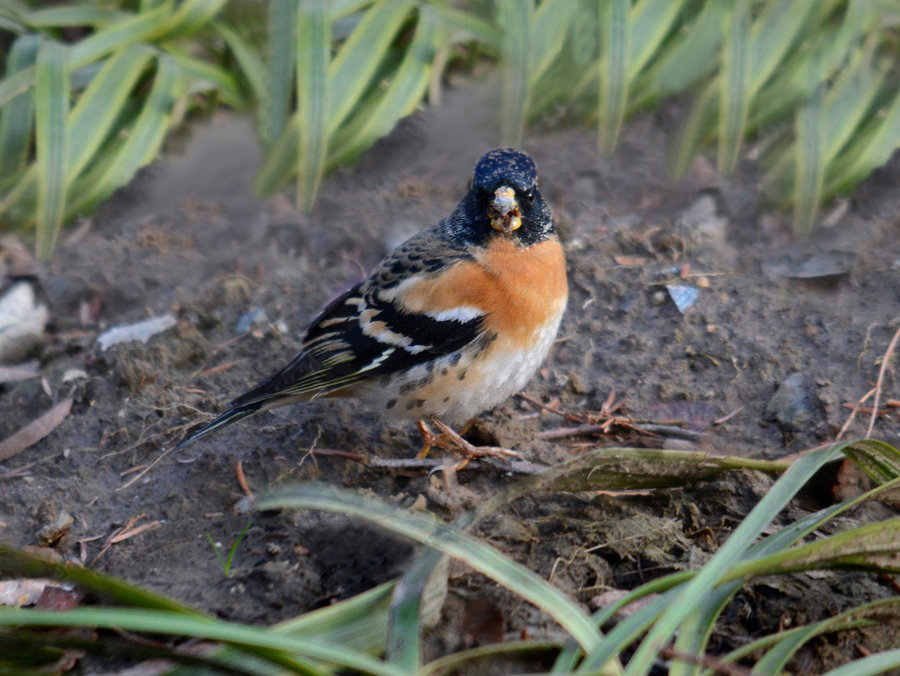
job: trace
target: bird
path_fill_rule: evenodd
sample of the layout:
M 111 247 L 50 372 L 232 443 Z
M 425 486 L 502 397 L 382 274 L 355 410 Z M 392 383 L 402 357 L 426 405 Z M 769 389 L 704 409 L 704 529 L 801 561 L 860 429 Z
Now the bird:
M 469 189 L 450 215 L 405 241 L 359 282 L 330 302 L 312 321 L 303 336 L 299 353 L 286 366 L 231 402 L 223 413 L 182 440 L 173 452 L 256 412 L 279 406 L 326 397 L 352 397 L 390 419 L 417 420 L 426 444 L 421 457 L 433 441 L 425 419 L 457 439 L 450 431 L 521 390 L 544 361 L 555 339 L 567 304 L 568 290 L 564 252 L 555 229 L 551 209 L 539 191 L 536 165 L 530 155 L 512 148 L 498 148 L 485 153 L 476 163 Z

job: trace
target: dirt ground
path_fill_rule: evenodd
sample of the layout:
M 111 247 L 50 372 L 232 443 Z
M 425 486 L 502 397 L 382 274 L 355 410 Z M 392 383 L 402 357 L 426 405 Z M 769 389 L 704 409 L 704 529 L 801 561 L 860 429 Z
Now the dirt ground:
M 311 216 L 294 213 L 286 197 L 258 200 L 250 187 L 259 162 L 251 121 L 225 116 L 195 130 L 186 147 L 150 169 L 82 227 L 67 231 L 42 281 L 53 307 L 48 335 L 35 354 L 43 377 L 0 386 L 0 440 L 72 393 L 72 411 L 50 436 L 0 465 L 0 539 L 18 545 L 38 545 L 40 529 L 68 513 L 75 523 L 56 547 L 59 553 L 227 618 L 268 624 L 358 593 L 398 575 L 415 554 L 414 546 L 362 524 L 315 512 L 246 514 L 235 509 L 243 495 L 234 470 L 238 460 L 252 489 L 311 480 L 351 487 L 406 506 L 423 497 L 434 511 L 449 517 L 515 479 L 496 470 L 461 471 L 456 495 L 450 495 L 439 475 L 372 469 L 334 451 L 384 458 L 411 458 L 420 444 L 414 428 L 390 426 L 350 402 L 321 402 L 259 414 L 158 463 L 137 482 L 122 486 L 183 434 L 295 355 L 299 334 L 318 309 L 414 231 L 447 215 L 465 191 L 474 162 L 492 143 L 460 96 L 440 111 L 410 119 L 354 166 L 328 177 Z M 847 409 L 874 386 L 882 356 L 900 321 L 900 156 L 869 179 L 808 245 L 791 244 L 786 217 L 759 213 L 755 163 L 746 159 L 734 177 L 724 179 L 703 159 L 678 183 L 666 177 L 663 156 L 674 122 L 662 113 L 631 122 L 614 158 L 599 158 L 590 130 L 539 130 L 523 144 L 539 165 L 542 188 L 555 210 L 567 253 L 571 300 L 556 346 L 525 395 L 567 412 L 600 411 L 612 391 L 622 413 L 659 422 L 687 415 L 695 432 L 688 439 L 640 434 L 618 427 L 609 435 L 550 438 L 539 434 L 572 424 L 518 396 L 479 417 L 482 436 L 519 450 L 531 462 L 550 464 L 599 445 L 654 445 L 775 459 L 836 438 L 851 411 Z M 735 472 L 713 482 L 641 495 L 567 494 L 528 496 L 481 526 L 479 534 L 588 605 L 602 590 L 631 588 L 665 573 L 700 565 L 770 487 L 772 478 Z M 763 633 L 823 618 L 861 602 L 897 595 L 896 587 L 871 574 L 798 575 L 749 586 L 730 606 L 711 648 L 723 651 Z M 461 565 L 453 567 L 442 627 L 428 639 L 431 656 L 502 637 L 555 635 L 542 616 Z M 791 665 L 808 674 L 900 642 L 898 628 L 881 627 L 812 643 Z M 101 330 L 170 312 L 178 324 L 148 341 L 98 348 Z M 876 421 L 874 436 L 900 446 L 900 411 L 894 407 Z M 225 576 L 206 534 L 227 550 L 250 522 L 229 576 Z M 101 551 L 108 536 L 136 518 L 149 529 Z M 879 503 L 851 513 L 861 523 L 893 513 Z M 900 399 L 900 383 L 888 368 L 883 397 Z M 696 303 L 681 313 L 673 294 L 696 292 Z M 863 437 L 869 416 L 860 414 L 846 435 Z M 794 520 L 812 505 L 794 504 L 779 522 Z M 238 334 L 239 321 L 256 310 L 257 321 Z M 473 631 L 486 612 L 489 629 Z

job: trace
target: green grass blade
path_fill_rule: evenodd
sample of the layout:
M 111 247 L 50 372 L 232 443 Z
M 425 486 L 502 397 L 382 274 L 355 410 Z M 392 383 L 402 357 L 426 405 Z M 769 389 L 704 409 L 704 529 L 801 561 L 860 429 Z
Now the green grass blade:
M 873 64 L 873 49 L 860 49 L 854 54 L 850 64 L 830 87 L 824 103 L 825 126 L 824 135 L 825 143 L 824 154 L 825 162 L 829 164 L 853 137 L 873 105 L 882 87 L 887 71 Z
M 226 69 L 198 58 L 194 58 L 187 53 L 169 44 L 164 51 L 177 65 L 183 75 L 187 77 L 189 82 L 189 93 L 193 94 L 206 93 L 214 90 L 220 98 L 222 102 L 237 109 L 244 109 L 249 103 L 235 75 Z
M 244 77 L 247 81 L 251 89 L 253 102 L 258 103 L 265 99 L 267 74 L 265 65 L 254 47 L 249 43 L 227 24 L 218 20 L 214 25 L 216 31 L 220 34 L 235 58 Z
M 788 54 L 759 92 L 755 101 L 751 124 L 755 127 L 776 122 L 790 115 L 811 96 L 825 79 L 838 68 L 857 43 L 875 27 L 874 18 L 864 9 L 864 3 L 854 2 L 848 5 L 844 16 L 838 25 L 829 20 L 831 15 L 830 11 L 839 0 L 824 0 L 818 3 L 802 29 L 804 40 L 803 49 L 798 49 Z
M 772 646 L 754 665 L 754 671 L 761 674 L 772 673 L 781 673 L 787 667 L 787 663 L 800 648 L 814 638 L 854 627 L 867 622 L 896 621 L 900 616 L 900 599 L 894 598 L 874 602 L 854 607 L 824 620 L 764 637 L 724 656 L 723 661 L 732 662 L 754 653 L 761 649 Z
M 274 626 L 271 631 L 281 634 L 309 639 L 322 639 L 334 644 L 346 645 L 355 650 L 372 654 L 381 654 L 385 648 L 388 620 L 388 611 L 392 594 L 395 588 L 395 582 L 388 582 L 363 593 L 302 615 Z
M 718 146 L 718 170 L 726 174 L 731 173 L 736 165 L 741 145 L 745 137 L 749 107 L 751 99 L 750 81 L 750 11 L 749 0 L 736 0 L 726 24 L 724 35 L 722 74 L 720 78 Z
M 0 83 L 0 107 L 4 106 L 11 100 L 20 94 L 30 89 L 34 84 L 35 70 L 35 66 L 28 66 L 11 75 L 7 75 Z
M 443 27 L 449 30 L 460 33 L 459 39 L 463 40 L 472 39 L 486 45 L 490 45 L 499 49 L 499 39 L 498 32 L 492 22 L 475 15 L 472 11 L 465 11 L 457 10 L 445 0 L 424 0 L 438 16 Z
M 88 164 L 102 143 L 108 136 L 128 97 L 153 55 L 153 51 L 147 47 L 136 45 L 119 51 L 105 61 L 100 71 L 80 97 L 70 116 L 70 137 L 69 160 L 66 172 L 67 184 L 71 184 Z
M 676 597 L 679 590 L 675 589 L 650 601 L 639 610 L 620 621 L 615 626 L 604 638 L 600 648 L 589 653 L 574 673 L 578 674 L 593 674 L 597 670 L 621 653 L 638 638 L 649 629 Z
M 107 629 L 146 632 L 172 636 L 185 636 L 225 642 L 240 647 L 253 649 L 266 658 L 299 669 L 301 674 L 323 674 L 316 663 L 305 660 L 320 660 L 363 673 L 381 676 L 401 676 L 406 674 L 381 661 L 343 646 L 338 646 L 321 641 L 284 636 L 267 629 L 227 622 L 208 617 L 195 617 L 167 611 L 113 608 L 82 608 L 61 612 L 0 608 L 0 625 L 29 627 L 34 626 L 65 627 L 93 627 Z M 286 659 L 278 659 L 280 654 Z
M 329 77 L 331 34 L 326 0 L 303 0 L 299 5 L 297 19 L 297 80 L 298 155 L 297 202 L 298 208 L 308 212 L 312 208 L 321 179 L 324 174 L 329 133 L 329 112 L 331 89 Z
M 534 11 L 533 0 L 499 0 L 497 6 L 497 17 L 498 27 L 501 32 L 502 88 L 501 115 L 501 144 L 506 145 L 520 145 L 530 104 L 530 89 L 528 85 L 531 71 L 533 18 Z
M 292 116 L 282 134 L 272 145 L 254 182 L 254 190 L 261 195 L 268 195 L 273 193 L 285 184 L 290 177 L 297 171 L 299 124 L 297 116 Z
M 319 509 L 361 518 L 462 560 L 476 570 L 486 575 L 546 612 L 568 631 L 588 651 L 598 647 L 601 635 L 581 607 L 527 568 L 511 560 L 493 548 L 474 537 L 425 514 L 414 514 L 378 500 L 363 497 L 349 491 L 317 486 L 308 485 L 278 491 L 260 499 L 257 504 L 257 509 L 292 508 Z
M 874 654 L 864 658 L 856 660 L 835 669 L 825 672 L 824 676 L 874 676 L 891 672 L 900 669 L 900 648 Z
M 625 674 L 646 674 L 660 650 L 677 630 L 682 621 L 697 609 L 705 591 L 713 587 L 730 568 L 741 561 L 746 551 L 763 530 L 813 474 L 827 462 L 839 455 L 844 443 L 826 447 L 802 457 L 789 468 L 732 534 L 715 555 L 689 583 L 683 586 L 669 608 L 648 633 L 629 663 Z
M 57 28 L 65 26 L 79 27 L 86 26 L 102 28 L 125 19 L 134 15 L 118 10 L 109 8 L 82 6 L 62 6 L 31 10 L 24 19 L 31 28 Z
M 688 3 L 684 0 L 638 0 L 630 12 L 629 23 L 629 44 L 627 57 L 629 81 L 633 80 L 645 67 L 650 60 L 659 53 L 663 41 L 670 32 L 677 17 L 687 9 Z
M 96 32 L 71 46 L 69 59 L 70 69 L 77 69 L 121 48 L 134 44 L 151 40 L 164 28 L 171 12 L 171 0 L 168 0 L 157 8 L 141 13 Z
M 896 480 L 900 475 L 900 451 L 889 444 L 873 439 L 863 439 L 856 442 L 844 449 L 844 453 L 866 472 L 870 477 L 880 485 Z
M 844 531 L 823 539 L 737 566 L 729 571 L 725 579 L 746 579 L 753 577 L 782 574 L 822 568 L 863 569 L 889 573 L 900 572 L 900 517 Z
M 848 191 L 866 177 L 876 168 L 886 163 L 900 145 L 900 93 L 896 93 L 881 109 L 857 134 L 851 145 L 835 159 L 830 168 L 826 187 L 823 192 L 827 196 Z
M 331 87 L 328 114 L 327 137 L 333 135 L 358 103 L 376 71 L 381 65 L 398 31 L 409 14 L 412 3 L 405 0 L 381 0 L 365 13 L 364 17 L 345 42 L 332 62 L 328 78 Z
M 296 64 L 296 34 L 297 22 L 296 18 L 297 4 L 294 0 L 271 0 L 268 7 L 268 32 L 267 73 L 265 93 L 261 100 L 260 133 L 263 145 L 267 148 L 271 148 L 274 141 L 282 136 L 288 117 L 293 80 Z
M 47 577 L 72 583 L 104 600 L 140 607 L 177 612 L 202 617 L 204 614 L 175 600 L 124 582 L 113 577 L 87 569 L 49 561 L 40 557 L 20 551 L 0 542 L 0 568 L 5 576 L 34 577 Z
M 687 29 L 675 36 L 657 56 L 647 70 L 636 79 L 631 89 L 629 110 L 650 105 L 668 96 L 685 90 L 714 71 L 722 38 L 722 20 L 727 7 L 721 2 L 706 2 L 700 13 Z
M 794 231 L 796 236 L 804 238 L 809 234 L 822 196 L 826 162 L 825 153 L 825 121 L 822 89 L 820 88 L 797 114 L 795 123 L 796 143 L 794 155 Z
M 545 0 L 538 5 L 534 13 L 533 22 L 537 29 L 533 31 L 533 41 L 531 47 L 533 53 L 532 62 L 532 67 L 529 74 L 529 86 L 533 87 L 537 81 L 554 61 L 558 59 L 565 44 L 566 38 L 574 17 L 580 10 L 579 3 L 571 0 Z
M 389 133 L 401 118 L 412 113 L 421 101 L 429 83 L 434 56 L 438 48 L 441 33 L 438 29 L 436 17 L 427 5 L 421 9 L 413 40 L 405 52 L 403 59 L 386 90 L 377 93 L 375 102 L 364 108 L 359 108 L 354 117 L 354 124 L 350 125 L 347 132 L 339 135 L 335 142 L 335 149 L 330 153 L 329 164 L 341 163 L 352 160 L 373 145 L 375 141 Z
M 50 41 L 42 41 L 38 51 L 36 65 L 35 105 L 38 200 L 36 222 L 36 253 L 41 260 L 47 260 L 51 256 L 64 215 L 66 194 L 66 171 L 68 152 L 67 124 L 69 100 L 69 79 L 66 66 L 68 51 L 63 45 Z
M 750 96 L 754 96 L 768 80 L 776 69 L 783 63 L 785 55 L 795 42 L 803 37 L 802 29 L 812 30 L 807 25 L 811 12 L 818 4 L 820 8 L 828 3 L 821 0 L 794 0 L 790 2 L 769 2 L 763 4 L 761 15 L 754 23 L 750 40 L 751 65 L 748 84 Z
M 0 109 L 0 186 L 11 176 L 25 167 L 33 128 L 34 100 L 32 91 L 24 91 Z M 25 35 L 15 40 L 7 56 L 6 73 L 7 77 L 33 65 L 36 58 L 40 41 L 36 35 Z
M 24 35 L 28 32 L 25 19 L 29 11 L 27 6 L 14 0 L 7 0 L 0 3 L 0 30 L 4 30 L 16 35 L 20 36 Z
M 600 151 L 610 154 L 614 149 L 624 117 L 627 103 L 629 83 L 629 23 L 628 18 L 629 0 L 604 0 L 601 10 L 600 30 L 601 58 L 600 87 L 599 135 Z
M 73 191 L 73 210 L 77 211 L 94 206 L 107 197 L 115 190 L 128 182 L 138 170 L 154 159 L 164 139 L 176 101 L 186 89 L 187 81 L 175 60 L 167 54 L 161 54 L 158 59 L 157 71 L 152 88 L 142 110 L 118 152 L 111 159 L 101 175 L 91 178 L 91 183 Z
M 195 32 L 205 25 L 212 21 L 225 5 L 228 0 L 185 0 L 179 4 L 177 9 L 170 17 L 162 29 L 156 39 L 172 40 Z
M 419 555 L 398 583 L 391 602 L 386 647 L 386 659 L 401 668 L 411 671 L 415 671 L 421 668 L 421 634 L 423 621 L 422 614 L 423 598 L 429 579 L 445 558 L 445 553 L 426 547 Z
M 715 128 L 718 112 L 718 98 L 720 93 L 717 79 L 714 79 L 693 102 L 690 112 L 685 122 L 679 129 L 676 136 L 673 149 L 669 155 L 670 172 L 677 178 L 684 175 L 699 150 L 709 138 L 711 134 L 710 130 Z

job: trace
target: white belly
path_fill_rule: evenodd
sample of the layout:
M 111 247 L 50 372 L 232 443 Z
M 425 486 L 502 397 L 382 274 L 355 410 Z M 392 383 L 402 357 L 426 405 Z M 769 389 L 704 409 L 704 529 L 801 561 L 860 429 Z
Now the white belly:
M 556 317 L 535 331 L 530 349 L 522 349 L 499 338 L 485 345 L 468 347 L 459 353 L 417 366 L 410 370 L 360 387 L 355 393 L 364 403 L 378 410 L 383 410 L 389 417 L 415 419 L 434 414 L 452 426 L 458 426 L 480 413 L 500 403 L 523 388 L 544 361 L 555 339 L 562 315 L 561 310 Z

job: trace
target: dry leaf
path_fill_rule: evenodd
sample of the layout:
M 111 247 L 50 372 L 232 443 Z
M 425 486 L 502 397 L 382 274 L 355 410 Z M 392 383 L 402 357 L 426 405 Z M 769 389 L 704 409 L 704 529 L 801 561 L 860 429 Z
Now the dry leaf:
M 69 413 L 73 402 L 70 396 L 57 404 L 44 414 L 27 425 L 0 443 L 0 461 L 8 459 L 28 448 L 47 436 L 62 422 Z

